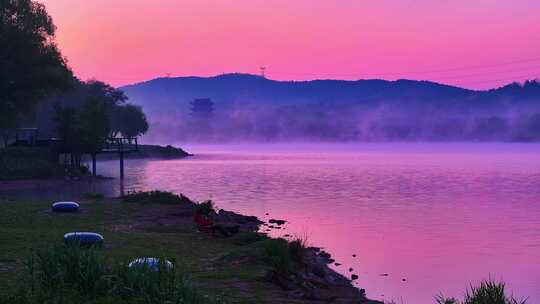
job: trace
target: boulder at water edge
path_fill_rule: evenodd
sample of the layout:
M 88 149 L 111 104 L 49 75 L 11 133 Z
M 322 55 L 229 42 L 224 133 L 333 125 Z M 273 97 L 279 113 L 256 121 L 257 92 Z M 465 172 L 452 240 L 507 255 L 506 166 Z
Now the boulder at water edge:
M 91 246 L 101 246 L 104 240 L 103 236 L 97 233 L 91 232 L 72 232 L 64 234 L 64 242 L 67 244 L 79 244 L 82 246 L 90 247 Z
M 78 203 L 69 201 L 63 201 L 61 202 L 57 202 L 53 203 L 51 207 L 54 212 L 77 212 L 80 206 Z

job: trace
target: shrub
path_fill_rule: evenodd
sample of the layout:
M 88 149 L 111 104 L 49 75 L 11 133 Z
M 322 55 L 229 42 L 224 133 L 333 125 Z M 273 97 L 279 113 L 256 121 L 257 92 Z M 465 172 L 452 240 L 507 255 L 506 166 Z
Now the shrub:
M 307 237 L 297 237 L 289 243 L 289 250 L 292 257 L 294 261 L 298 263 L 302 263 L 304 258 L 305 252 L 307 245 Z
M 456 299 L 452 297 L 451 298 L 445 297 L 442 294 L 440 295 L 435 296 L 436 303 L 439 304 L 459 304 L 459 301 Z
M 195 212 L 199 214 L 205 215 L 209 215 L 211 213 L 215 212 L 215 207 L 214 203 L 210 200 L 209 200 L 196 204 L 195 208 Z
M 170 303 L 201 304 L 214 304 L 223 302 L 219 299 L 202 294 L 201 291 L 192 286 L 188 278 L 177 274 L 176 269 L 168 267 L 164 262 L 160 262 L 157 269 L 148 267 L 129 267 L 128 263 L 112 264 L 96 249 L 84 249 L 78 246 L 57 246 L 38 250 L 29 256 L 25 264 L 24 271 L 17 282 L 17 287 L 12 292 L 0 297 L 0 303 L 26 304 L 51 303 L 59 304 L 84 303 L 143 303 L 147 304 Z M 164 257 L 158 261 L 167 261 Z
M 182 195 L 177 195 L 171 192 L 155 190 L 151 191 L 142 192 L 144 191 L 131 192 L 123 197 L 123 201 L 131 203 L 150 204 L 178 204 L 193 203 L 190 199 Z
M 231 237 L 231 241 L 235 244 L 240 246 L 252 244 L 269 238 L 266 235 L 255 232 L 241 232 Z
M 96 192 L 86 192 L 88 193 L 84 193 L 84 197 L 88 199 L 99 200 L 103 199 L 105 197 L 104 194 Z
M 264 247 L 266 255 L 267 261 L 274 271 L 281 274 L 286 274 L 290 272 L 293 265 L 293 261 L 287 240 L 280 238 L 276 239 L 269 239 L 264 242 Z
M 511 296 L 506 295 L 505 285 L 502 281 L 498 283 L 490 280 L 487 280 L 480 283 L 481 284 L 477 287 L 471 285 L 469 290 L 466 291 L 465 297 L 462 303 L 465 304 L 525 304 L 527 300 L 518 300 Z M 457 299 L 444 297 L 443 295 L 439 295 L 434 298 L 438 304 L 456 304 L 460 303 Z
M 471 286 L 469 291 L 466 292 L 465 298 L 463 303 L 466 304 L 523 304 L 526 302 L 525 300 L 519 301 L 512 297 L 507 297 L 505 290 L 505 285 L 503 282 L 497 283 L 490 280 L 480 282 L 482 283 L 477 287 Z

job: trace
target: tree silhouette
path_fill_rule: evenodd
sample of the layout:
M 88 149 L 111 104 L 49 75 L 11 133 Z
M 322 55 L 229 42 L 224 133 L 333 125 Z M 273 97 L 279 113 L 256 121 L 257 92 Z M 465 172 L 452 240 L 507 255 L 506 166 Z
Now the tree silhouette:
M 61 55 L 54 41 L 55 27 L 51 18 L 46 11 L 44 5 L 30 0 L 1 0 L 0 5 L 0 90 L 0 118 L 4 145 L 8 142 L 10 131 L 16 128 L 19 121 L 24 117 L 32 114 L 35 104 L 52 93 L 64 90 L 72 84 L 73 78 L 72 72 L 68 67 L 66 61 Z
M 129 104 L 127 104 L 122 106 L 118 106 L 113 110 L 113 114 L 111 118 L 113 136 L 117 135 L 117 133 L 121 133 L 124 137 L 134 137 L 139 136 L 147 132 L 149 126 L 145 115 L 141 108 L 141 107 Z

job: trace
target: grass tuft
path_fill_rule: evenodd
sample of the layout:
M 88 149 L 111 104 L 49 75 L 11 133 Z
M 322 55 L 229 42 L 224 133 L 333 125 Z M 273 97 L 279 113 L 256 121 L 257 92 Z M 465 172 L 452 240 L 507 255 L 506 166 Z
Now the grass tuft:
M 129 263 L 112 263 L 105 258 L 102 252 L 94 248 L 86 249 L 76 246 L 55 246 L 41 249 L 34 252 L 27 258 L 23 272 L 14 291 L 0 297 L 0 303 L 27 304 L 50 303 L 60 304 L 77 303 L 142 303 L 147 304 L 170 303 L 203 304 L 217 304 L 223 302 L 219 299 L 208 296 L 192 285 L 189 279 L 185 276 L 179 275 L 176 269 L 167 265 L 164 258 L 159 258 L 158 268 L 146 266 L 138 267 L 129 267 Z
M 497 282 L 490 280 L 486 280 L 481 282 L 479 286 L 471 286 L 466 292 L 462 304 L 525 304 L 527 300 L 518 300 L 512 296 L 508 296 L 505 289 L 505 282 Z M 449 298 L 442 295 L 438 295 L 434 298 L 437 304 L 459 304 L 460 302 L 455 298 Z
M 466 293 L 465 298 L 463 303 L 466 304 L 523 304 L 527 301 L 523 300 L 518 300 L 511 296 L 506 296 L 505 285 L 502 281 L 498 283 L 490 280 L 482 281 L 478 287 L 471 286 L 470 289 Z

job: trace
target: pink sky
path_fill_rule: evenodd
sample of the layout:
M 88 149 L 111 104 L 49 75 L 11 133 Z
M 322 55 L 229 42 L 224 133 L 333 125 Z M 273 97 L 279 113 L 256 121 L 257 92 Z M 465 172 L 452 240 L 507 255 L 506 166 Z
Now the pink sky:
M 266 66 L 268 78 L 281 80 L 382 78 L 391 80 L 402 78 L 430 80 L 472 88 L 489 88 L 510 82 L 540 78 L 540 23 L 538 19 L 540 0 L 457 0 L 449 1 L 427 0 L 221 0 L 39 0 L 45 3 L 58 28 L 57 41 L 75 72 L 81 79 L 96 78 L 119 86 L 163 76 L 169 73 L 173 76 L 207 76 L 230 72 L 259 73 L 259 66 Z

